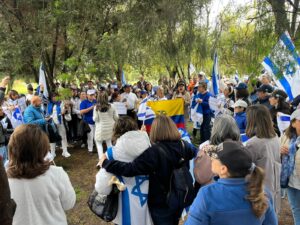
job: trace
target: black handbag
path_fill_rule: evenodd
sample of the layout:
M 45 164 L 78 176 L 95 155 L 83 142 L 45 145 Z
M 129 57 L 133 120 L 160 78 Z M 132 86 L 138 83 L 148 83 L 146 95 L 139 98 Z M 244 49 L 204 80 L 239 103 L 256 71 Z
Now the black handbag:
M 56 143 L 61 141 L 62 139 L 58 131 L 58 130 L 57 126 L 53 123 L 52 122 L 48 122 L 47 124 L 46 122 L 46 132 L 48 135 L 50 144 L 51 143 Z
M 91 130 L 88 123 L 87 123 L 82 119 L 79 124 L 78 136 L 81 137 L 82 137 L 87 133 L 91 132 Z
M 107 222 L 111 222 L 116 216 L 118 211 L 118 204 L 119 190 L 115 184 L 113 184 L 111 193 L 108 195 L 99 195 L 97 191 L 95 189 L 90 195 L 87 203 L 89 207 L 92 212 L 103 220 Z

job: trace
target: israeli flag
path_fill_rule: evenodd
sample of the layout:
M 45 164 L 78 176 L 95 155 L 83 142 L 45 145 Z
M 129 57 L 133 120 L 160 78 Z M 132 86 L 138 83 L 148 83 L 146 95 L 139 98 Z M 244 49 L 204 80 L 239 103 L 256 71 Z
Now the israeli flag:
M 278 112 L 277 115 L 277 125 L 281 133 L 282 134 L 290 125 L 290 115 L 281 113 L 282 112 Z
M 150 98 L 145 98 L 145 100 L 144 98 L 140 104 L 137 115 L 138 119 L 139 120 L 144 121 L 150 119 L 155 118 L 155 114 L 153 110 L 148 106 L 147 107 L 147 102 L 149 99 Z
M 145 120 L 146 112 L 148 98 L 144 98 L 141 102 L 139 106 L 138 112 L 137 114 L 138 120 Z
M 217 96 L 219 93 L 219 80 L 218 63 L 218 59 L 217 54 L 215 51 L 214 57 L 214 61 L 212 73 L 212 87 L 213 85 L 212 91 L 214 96 Z
M 280 69 L 277 67 L 270 57 L 265 57 L 262 64 L 264 67 L 268 72 L 270 74 L 273 76 L 273 79 L 278 87 L 280 89 L 284 90 L 288 96 L 289 100 L 293 100 L 294 98 L 294 94 L 293 96 L 291 85 L 293 81 L 292 82 L 292 78 L 286 75 L 282 74 L 281 73 Z M 276 77 L 278 76 L 282 76 L 280 78 Z
M 45 73 L 45 69 L 43 63 L 40 64 L 39 75 L 39 85 L 43 84 L 44 88 L 43 95 L 47 98 L 49 97 L 49 93 L 48 93 L 46 80 Z M 38 87 L 38 91 L 39 93 L 39 89 Z
M 197 95 L 195 95 L 192 102 L 191 107 L 191 120 L 195 123 L 199 123 L 197 124 L 201 125 L 203 121 L 203 112 L 202 105 L 198 103 L 197 102 Z
M 16 107 L 12 115 L 11 123 L 12 123 L 13 128 L 15 128 L 23 124 L 24 123 L 23 121 L 23 117 L 21 112 L 19 108 L 20 107 Z
M 121 82 L 123 87 L 126 83 L 126 80 L 125 75 L 123 70 L 122 69 Z
M 272 51 L 269 56 L 265 57 L 262 63 L 263 66 L 273 78 L 278 88 L 284 90 L 287 94 L 290 101 L 300 94 L 300 58 L 298 53 L 294 45 L 288 32 L 286 30 L 281 36 L 278 42 L 274 47 Z

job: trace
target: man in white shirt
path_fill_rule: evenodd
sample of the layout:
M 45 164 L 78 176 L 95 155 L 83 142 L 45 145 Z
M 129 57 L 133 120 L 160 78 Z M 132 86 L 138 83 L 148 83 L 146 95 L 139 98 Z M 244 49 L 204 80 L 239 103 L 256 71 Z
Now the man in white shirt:
M 125 84 L 123 88 L 124 89 L 124 93 L 121 94 L 121 101 L 127 103 L 127 115 L 133 118 L 134 119 L 136 118 L 135 107 L 136 104 L 138 100 L 137 96 L 133 93 L 131 91 L 131 85 L 127 84 Z

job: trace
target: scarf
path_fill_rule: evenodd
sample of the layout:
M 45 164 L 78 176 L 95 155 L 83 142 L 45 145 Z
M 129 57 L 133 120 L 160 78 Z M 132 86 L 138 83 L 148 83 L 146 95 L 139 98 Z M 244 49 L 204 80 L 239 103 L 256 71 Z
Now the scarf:
M 290 141 L 289 148 L 289 152 L 287 155 L 283 155 L 282 158 L 282 166 L 280 178 L 280 183 L 282 188 L 284 188 L 288 187 L 289 179 L 293 172 L 295 167 L 295 157 L 297 149 L 296 143 L 297 137 L 295 136 L 294 135 Z

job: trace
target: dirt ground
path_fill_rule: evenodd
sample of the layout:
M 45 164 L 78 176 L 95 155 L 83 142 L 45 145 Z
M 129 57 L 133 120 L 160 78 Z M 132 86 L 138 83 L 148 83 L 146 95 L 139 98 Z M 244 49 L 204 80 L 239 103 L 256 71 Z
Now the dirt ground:
M 72 156 L 66 159 L 58 156 L 55 160 L 57 166 L 62 166 L 67 172 L 71 180 L 72 184 L 76 191 L 77 201 L 75 207 L 71 210 L 67 212 L 67 214 L 69 225 L 100 225 L 111 224 L 102 221 L 90 211 L 86 203 L 89 195 L 93 189 L 95 181 L 95 176 L 97 172 L 96 166 L 97 160 L 97 153 L 89 155 L 86 149 L 74 148 L 69 149 Z M 282 205 L 282 210 L 280 214 L 279 225 L 293 225 L 292 215 L 287 200 L 283 198 Z M 60 155 L 60 151 L 58 149 L 57 155 Z

